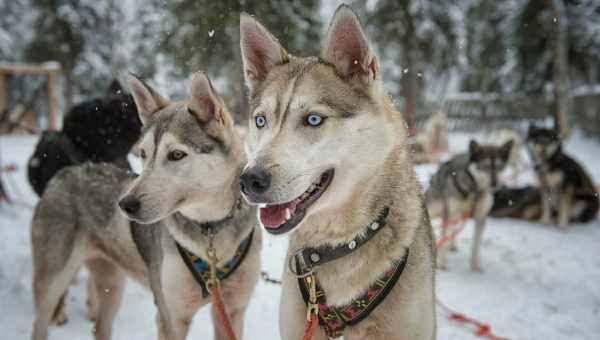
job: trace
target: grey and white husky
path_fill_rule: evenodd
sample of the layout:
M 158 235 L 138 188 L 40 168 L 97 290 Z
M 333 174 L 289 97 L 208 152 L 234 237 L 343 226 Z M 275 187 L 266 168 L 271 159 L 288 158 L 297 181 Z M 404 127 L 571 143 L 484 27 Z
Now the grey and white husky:
M 50 320 L 59 306 L 59 300 L 78 268 L 84 264 L 90 272 L 88 284 L 89 317 L 95 321 L 94 334 L 96 339 L 110 339 L 113 320 L 122 299 L 126 275 L 152 290 L 158 311 L 156 320 L 160 339 L 185 339 L 194 312 L 211 301 L 200 281 L 187 267 L 208 259 L 207 249 L 212 235 L 220 275 L 226 267 L 231 269 L 221 286 L 228 313 L 237 334 L 241 338 L 245 310 L 258 279 L 261 236 L 256 220 L 256 210 L 239 200 L 239 175 L 246 161 L 242 145 L 227 109 L 204 74 L 198 73 L 193 77 L 191 95 L 186 101 L 170 102 L 138 78 L 130 76 L 129 82 L 143 125 L 143 133 L 138 147 L 144 167 L 138 178 L 111 165 L 89 165 L 67 168 L 56 175 L 36 207 L 32 222 L 31 235 L 33 259 L 33 287 L 36 316 L 33 328 L 33 340 L 45 340 Z M 225 339 L 221 324 L 215 321 L 215 339 Z M 228 267 L 232 258 L 239 260 L 234 268 Z M 244 256 L 239 256 L 242 245 Z M 183 260 L 188 254 L 190 261 Z
M 471 141 L 468 152 L 461 154 L 442 164 L 438 170 L 431 179 L 426 195 L 427 207 L 431 218 L 441 218 L 443 222 L 442 238 L 453 232 L 454 227 L 463 217 L 468 216 L 475 219 L 475 231 L 471 255 L 471 269 L 475 271 L 481 271 L 480 250 L 485 221 L 492 207 L 494 190 L 499 186 L 499 176 L 507 164 L 513 145 L 512 139 L 501 146 L 481 145 L 475 141 Z M 456 247 L 454 241 L 446 242 L 447 246 L 442 246 L 438 251 L 438 266 L 441 270 L 447 268 L 447 260 L 448 250 Z
M 383 86 L 378 60 L 356 16 L 348 6 L 342 5 L 334 15 L 322 48 L 321 57 L 296 58 L 289 55 L 275 37 L 261 24 L 249 15 L 241 15 L 241 44 L 245 76 L 250 89 L 251 117 L 246 143 L 249 161 L 242 176 L 242 189 L 249 202 L 261 205 L 259 217 L 266 230 L 273 234 L 290 234 L 286 264 L 311 248 L 310 261 L 319 268 L 311 268 L 310 281 L 319 285 L 319 299 L 327 300 L 317 306 L 302 294 L 305 276 L 286 271 L 284 275 L 280 308 L 280 332 L 283 339 L 300 339 L 307 320 L 307 307 L 318 308 L 322 327 L 317 329 L 313 340 L 342 336 L 346 339 L 413 339 L 430 340 L 435 338 L 434 277 L 434 259 L 431 230 L 418 182 L 411 163 L 403 120 Z M 391 271 L 396 275 L 394 281 L 380 279 Z M 342 320 L 330 311 L 334 309 L 349 316 Z

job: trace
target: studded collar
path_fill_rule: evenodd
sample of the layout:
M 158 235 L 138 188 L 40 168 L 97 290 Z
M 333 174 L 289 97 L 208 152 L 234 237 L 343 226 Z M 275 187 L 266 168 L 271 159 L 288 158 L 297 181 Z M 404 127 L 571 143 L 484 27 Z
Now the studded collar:
M 349 254 L 355 251 L 374 237 L 386 224 L 386 220 L 389 213 L 389 207 L 385 207 L 380 213 L 376 219 L 367 226 L 366 231 L 353 239 L 350 242 L 333 247 L 332 246 L 310 247 L 300 249 L 292 256 L 288 260 L 288 266 L 292 273 L 299 277 L 312 273 L 315 268 L 329 262 L 333 261 Z

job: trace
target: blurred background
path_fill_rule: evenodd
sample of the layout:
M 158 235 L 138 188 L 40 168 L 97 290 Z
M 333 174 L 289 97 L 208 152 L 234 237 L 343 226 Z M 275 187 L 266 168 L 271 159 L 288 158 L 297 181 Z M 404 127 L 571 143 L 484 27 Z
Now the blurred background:
M 257 16 L 294 56 L 318 55 L 327 24 L 341 1 L 325 0 L 144 0 L 0 0 L 0 302 L 0 339 L 28 339 L 34 314 L 31 287 L 32 271 L 29 226 L 33 210 L 48 181 L 63 167 L 88 162 L 109 162 L 139 171 L 141 162 L 130 152 L 140 134 L 140 121 L 125 81 L 128 71 L 143 77 L 162 94 L 176 100 L 186 97 L 191 73 L 205 69 L 240 125 L 246 125 L 248 108 L 239 47 L 239 13 L 244 11 Z M 445 161 L 469 151 L 470 140 L 496 145 L 513 139 L 515 159 L 511 155 L 509 173 L 502 177 L 502 190 L 516 195 L 505 201 L 508 211 L 525 190 L 532 190 L 540 202 L 544 184 L 539 165 L 531 156 L 529 144 L 536 136 L 531 134 L 530 124 L 551 129 L 558 137 L 540 139 L 557 144 L 580 165 L 587 196 L 597 203 L 600 184 L 600 72 L 600 0 L 345 0 L 358 13 L 380 61 L 385 84 L 409 128 L 416 172 L 424 188 Z M 455 236 L 460 251 L 450 254 L 448 270 L 437 273 L 438 339 L 597 339 L 600 332 L 600 256 L 600 221 L 598 217 L 560 230 L 554 220 L 548 226 L 533 218 L 521 218 L 491 211 L 482 246 L 484 273 L 471 271 L 466 264 L 472 242 L 472 220 L 460 221 L 467 232 Z M 135 283 L 128 284 L 122 308 L 115 322 L 113 339 L 156 339 L 152 294 Z M 261 280 L 249 308 L 245 331 L 248 339 L 278 339 L 279 287 Z M 86 271 L 81 271 L 69 290 L 67 301 L 68 325 L 52 328 L 50 339 L 90 339 L 94 326 L 86 317 Z M 281 277 L 287 241 L 265 236 L 262 268 L 273 278 Z M 190 338 L 211 338 L 210 314 L 205 308 L 194 318 Z M 443 222 L 434 219 L 434 231 L 440 236 Z
M 380 58 L 385 82 L 405 115 L 409 125 L 424 121 L 431 113 L 443 108 L 454 123 L 466 128 L 478 126 L 481 121 L 501 124 L 506 121 L 538 119 L 563 115 L 558 121 L 563 126 L 568 122 L 579 123 L 585 131 L 598 133 L 600 98 L 600 1 L 594 0 L 488 0 L 436 1 L 357 0 L 349 2 L 364 21 Z M 0 2 L 0 60 L 4 68 L 12 63 L 54 63 L 59 78 L 56 94 L 61 113 L 73 103 L 95 95 L 113 78 L 122 79 L 127 72 L 133 72 L 147 78 L 161 90 L 174 97 L 184 97 L 187 77 L 194 71 L 204 68 L 217 82 L 217 87 L 227 97 L 234 112 L 241 118 L 246 114 L 245 90 L 242 78 L 238 39 L 238 18 L 241 10 L 255 15 L 278 36 L 290 53 L 302 56 L 318 54 L 322 35 L 337 1 L 231 1 L 188 0 L 166 1 L 107 0 L 103 1 L 12 0 Z M 1 89 L 0 113 L 20 103 L 43 118 L 47 114 L 47 91 L 40 90 L 48 80 L 44 75 L 23 76 L 2 71 L 0 77 Z

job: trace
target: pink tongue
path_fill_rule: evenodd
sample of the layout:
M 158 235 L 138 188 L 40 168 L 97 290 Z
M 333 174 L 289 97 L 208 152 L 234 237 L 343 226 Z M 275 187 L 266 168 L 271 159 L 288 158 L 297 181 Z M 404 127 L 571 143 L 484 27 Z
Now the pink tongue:
M 259 213 L 260 219 L 263 225 L 267 228 L 271 229 L 275 229 L 283 225 L 286 221 L 285 216 L 285 212 L 286 208 L 289 208 L 292 215 L 294 214 L 296 207 L 296 203 L 285 203 L 287 204 L 274 205 L 259 209 Z

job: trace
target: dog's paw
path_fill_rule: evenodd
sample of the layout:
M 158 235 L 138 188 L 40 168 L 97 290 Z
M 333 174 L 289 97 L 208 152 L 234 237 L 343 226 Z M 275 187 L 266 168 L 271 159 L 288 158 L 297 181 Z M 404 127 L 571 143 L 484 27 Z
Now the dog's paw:
M 63 311 L 59 311 L 54 317 L 52 321 L 52 323 L 53 323 L 58 326 L 62 326 L 66 324 L 68 322 L 68 318 L 65 312 Z
M 483 270 L 481 266 L 477 264 L 478 265 L 474 264 L 471 264 L 471 271 L 474 272 L 479 273 L 483 273 Z
M 436 266 L 438 268 L 436 269 L 442 271 L 446 271 L 448 270 L 448 266 L 447 263 L 442 263 L 438 262 Z
M 98 313 L 96 306 L 93 306 L 93 305 L 89 298 L 88 298 L 86 302 L 87 308 L 86 315 L 88 319 L 88 320 L 93 322 L 97 321 Z

